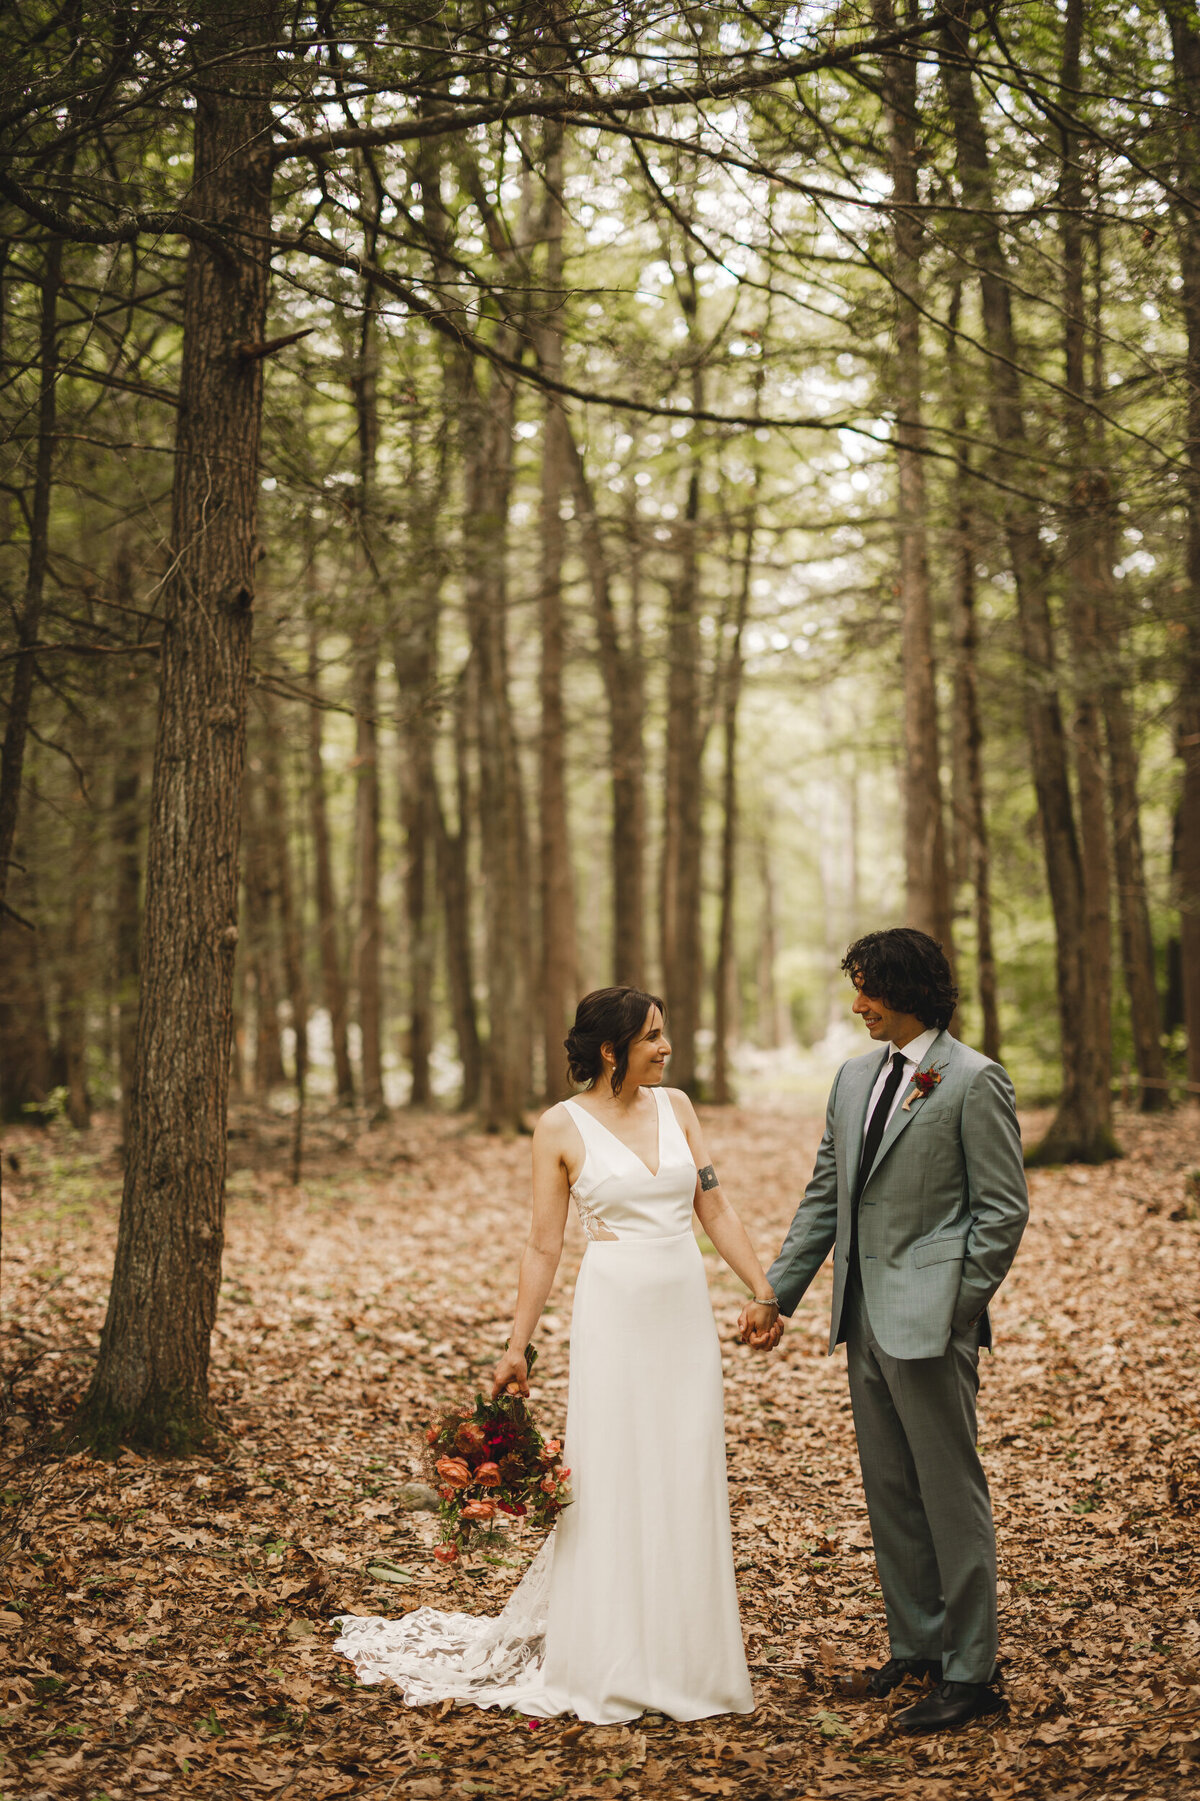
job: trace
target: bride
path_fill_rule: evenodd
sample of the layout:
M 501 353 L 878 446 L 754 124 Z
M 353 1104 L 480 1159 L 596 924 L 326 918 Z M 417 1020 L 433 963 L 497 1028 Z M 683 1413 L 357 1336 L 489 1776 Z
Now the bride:
M 589 1241 L 574 1292 L 565 1454 L 574 1498 L 500 1616 L 489 1619 L 423 1607 L 398 1620 L 341 1615 L 335 1648 L 353 1660 L 363 1682 L 395 1681 L 411 1705 L 453 1698 L 545 1717 L 566 1713 L 599 1725 L 632 1720 L 649 1708 L 681 1721 L 753 1710 L 737 1605 L 728 1508 L 720 1350 L 691 1214 L 754 1297 L 741 1316 L 742 1333 L 777 1338 L 778 1307 L 742 1223 L 721 1190 L 689 1099 L 661 1086 L 669 1051 L 661 1000 L 628 986 L 596 991 L 582 999 L 566 1043 L 571 1076 L 586 1093 L 553 1106 L 540 1119 L 533 1138 L 533 1219 L 521 1264 L 515 1319 L 508 1348 L 494 1370 L 492 1390 L 528 1393 L 525 1354 L 559 1265 L 569 1199 L 573 1199 Z

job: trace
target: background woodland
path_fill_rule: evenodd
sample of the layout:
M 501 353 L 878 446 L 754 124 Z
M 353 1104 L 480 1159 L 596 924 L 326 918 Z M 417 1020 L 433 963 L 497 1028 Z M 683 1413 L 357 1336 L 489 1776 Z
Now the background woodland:
M 1146 1111 L 1200 1098 L 1200 21 L 1196 3 L 953 5 L 510 7 L 209 0 L 192 8 L 13 2 L 0 22 L 0 585 L 0 1083 L 7 1116 L 87 1124 L 94 1108 L 121 1107 L 125 1187 L 109 1316 L 85 1413 L 92 1440 L 188 1443 L 207 1428 L 207 1354 L 219 1287 L 229 1090 L 289 1114 L 293 1174 L 303 1167 L 307 1106 L 462 1107 L 502 1132 L 566 1089 L 561 1042 L 579 992 L 613 980 L 642 982 L 668 999 L 674 1083 L 716 1103 L 768 1087 L 802 1092 L 848 1001 L 838 958 L 858 931 L 908 919 L 947 944 L 964 997 L 958 1030 L 1010 1066 L 1024 1099 L 1053 1103 L 1034 1156 L 1057 1163 L 1114 1157 L 1113 1094 Z

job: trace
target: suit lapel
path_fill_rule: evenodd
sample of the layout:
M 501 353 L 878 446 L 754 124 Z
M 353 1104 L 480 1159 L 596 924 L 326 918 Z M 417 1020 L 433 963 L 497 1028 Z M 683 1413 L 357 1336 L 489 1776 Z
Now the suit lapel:
M 887 1125 L 872 1167 L 867 1178 L 867 1186 L 875 1178 L 888 1152 L 910 1123 L 913 1117 L 925 1103 L 926 1097 L 914 1092 L 911 1078 L 901 1091 L 900 1102 Z M 917 1066 L 920 1071 L 948 1061 L 946 1053 L 954 1042 L 943 1030 Z M 913 1093 L 910 1105 L 906 1108 L 903 1102 Z
M 853 1196 L 856 1188 L 863 1147 L 869 1101 L 876 1081 L 890 1053 L 886 1051 L 878 1058 L 868 1063 L 864 1060 L 864 1071 L 860 1092 L 849 1099 L 847 1118 L 849 1195 Z

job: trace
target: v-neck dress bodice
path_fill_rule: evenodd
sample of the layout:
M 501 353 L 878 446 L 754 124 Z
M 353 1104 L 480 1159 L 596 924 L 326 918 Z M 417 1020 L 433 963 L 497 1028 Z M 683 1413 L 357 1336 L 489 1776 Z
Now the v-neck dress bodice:
M 576 1099 L 563 1102 L 583 1141 L 584 1159 L 571 1193 L 589 1241 L 676 1236 L 690 1229 L 696 1181 L 695 1161 L 669 1097 L 661 1088 L 649 1089 L 658 1113 L 658 1169 L 652 1173 L 641 1157 Z

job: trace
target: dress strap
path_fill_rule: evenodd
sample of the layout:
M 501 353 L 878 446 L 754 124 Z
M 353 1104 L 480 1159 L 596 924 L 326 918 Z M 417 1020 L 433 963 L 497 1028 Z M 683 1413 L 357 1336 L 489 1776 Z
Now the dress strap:
M 665 1155 L 667 1135 L 673 1132 L 678 1147 L 690 1160 L 692 1152 L 669 1095 L 661 1085 L 652 1089 L 659 1114 L 660 1140 L 660 1160 Z
M 576 1192 L 594 1187 L 603 1170 L 606 1148 L 605 1135 L 588 1113 L 573 1097 L 567 1097 L 562 1103 L 567 1109 L 580 1134 L 584 1150 L 584 1160 L 573 1188 Z

